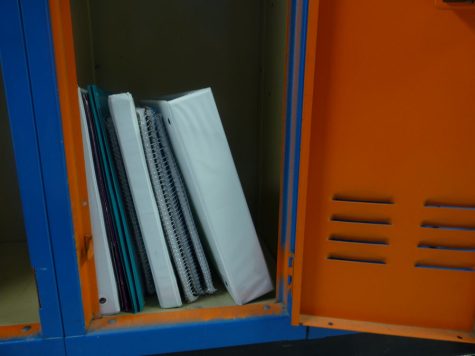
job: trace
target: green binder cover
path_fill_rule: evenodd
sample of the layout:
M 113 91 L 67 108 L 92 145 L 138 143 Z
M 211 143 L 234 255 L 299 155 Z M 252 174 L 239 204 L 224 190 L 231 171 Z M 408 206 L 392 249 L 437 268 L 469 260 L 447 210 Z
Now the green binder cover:
M 108 104 L 108 97 L 106 93 L 94 85 L 89 85 L 88 92 L 90 97 L 95 129 L 98 137 L 99 147 L 104 168 L 107 191 L 112 207 L 112 213 L 117 232 L 119 242 L 122 266 L 125 272 L 127 289 L 130 296 L 131 302 L 132 312 L 138 312 L 143 310 L 144 306 L 144 292 L 139 268 L 139 264 L 129 227 L 127 222 L 123 200 L 121 194 L 116 168 L 114 164 L 112 153 L 106 131 L 106 119 L 110 116 Z

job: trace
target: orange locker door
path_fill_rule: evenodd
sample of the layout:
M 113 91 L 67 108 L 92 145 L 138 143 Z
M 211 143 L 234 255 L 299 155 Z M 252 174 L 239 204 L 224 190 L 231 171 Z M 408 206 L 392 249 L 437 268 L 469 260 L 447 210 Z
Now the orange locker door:
M 296 252 L 293 293 L 293 322 L 312 326 L 471 342 L 475 342 L 473 330 L 475 315 L 475 5 L 471 1 L 455 2 L 439 0 L 310 0 L 305 86 Z

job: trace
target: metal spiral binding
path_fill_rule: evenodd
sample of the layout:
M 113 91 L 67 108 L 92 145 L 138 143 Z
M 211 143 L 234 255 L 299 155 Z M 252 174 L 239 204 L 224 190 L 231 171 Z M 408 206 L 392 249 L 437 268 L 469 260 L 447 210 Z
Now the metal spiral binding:
M 161 148 L 161 152 L 166 159 L 166 164 L 163 165 L 164 170 L 163 172 L 166 176 L 172 188 L 171 193 L 173 197 L 173 209 L 176 213 L 177 223 L 175 226 L 179 237 L 186 248 L 187 257 L 186 261 L 188 262 L 191 271 L 192 283 L 194 289 L 197 294 L 201 295 L 206 293 L 203 289 L 201 281 L 201 275 L 199 272 L 196 249 L 194 249 L 194 245 L 191 240 L 189 232 L 187 228 L 186 221 L 183 210 L 184 210 L 180 203 L 178 188 L 173 178 L 173 169 L 174 158 L 171 154 L 171 150 L 169 146 L 168 137 L 163 135 L 164 129 L 162 119 L 151 110 L 147 108 L 146 111 L 146 116 L 150 117 Z
M 127 218 L 132 229 L 132 234 L 140 260 L 140 268 L 144 277 L 147 294 L 151 294 L 155 293 L 155 288 L 152 274 L 139 224 L 126 174 L 125 168 L 114 126 L 110 117 L 106 121 L 107 134 L 113 154 L 113 159 L 116 167 L 119 184 L 123 199 Z
M 163 147 L 165 156 L 169 157 L 169 165 L 172 181 L 175 188 L 181 215 L 184 219 L 184 227 L 186 230 L 185 236 L 189 239 L 195 252 L 193 256 L 197 261 L 200 268 L 199 271 L 200 278 L 204 285 L 204 293 L 209 294 L 216 292 L 216 289 L 213 284 L 211 272 L 198 233 L 193 217 L 182 177 L 174 156 L 166 129 L 163 117 L 159 115 L 152 110 L 147 108 L 145 112 L 150 111 L 149 115 L 153 117 L 157 133 L 160 139 L 163 143 Z
M 199 291 L 196 291 L 193 284 L 193 277 L 187 261 L 191 252 L 179 237 L 176 228 L 177 222 L 172 217 L 178 215 L 178 211 L 174 209 L 173 198 L 173 194 L 170 194 L 173 190 L 164 173 L 164 167 L 167 163 L 163 158 L 162 149 L 154 130 L 153 123 L 148 116 L 141 117 L 139 114 L 139 123 L 145 155 L 153 188 L 166 238 L 183 291 L 184 297 L 187 302 L 195 301 L 199 295 Z
M 186 199 L 183 183 L 177 179 L 179 173 L 162 120 L 151 108 L 145 108 L 145 116 L 139 119 L 139 124 L 141 131 L 145 153 L 162 221 L 167 239 L 182 286 L 185 298 L 189 302 L 196 300 L 199 295 L 212 293 L 216 290 L 212 284 L 211 275 L 191 214 L 190 207 Z

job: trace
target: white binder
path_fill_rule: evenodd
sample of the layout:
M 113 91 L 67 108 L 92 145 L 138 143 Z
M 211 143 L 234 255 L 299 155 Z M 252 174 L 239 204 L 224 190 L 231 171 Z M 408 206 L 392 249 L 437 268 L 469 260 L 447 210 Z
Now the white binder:
M 168 100 L 144 102 L 162 113 L 173 148 L 193 204 L 219 272 L 229 292 L 237 304 L 244 304 L 271 291 L 273 288 L 271 280 L 238 176 L 214 99 L 210 88 L 170 97 Z
M 159 303 L 162 308 L 168 308 L 177 307 L 182 305 L 179 289 L 168 251 L 154 194 L 145 158 L 138 124 L 137 115 L 143 115 L 143 109 L 136 110 L 132 96 L 128 92 L 109 96 L 109 106 L 112 118 L 115 126 L 130 187 L 150 265 L 155 285 Z
M 96 176 L 90 142 L 88 127 L 81 89 L 78 89 L 81 121 L 81 125 L 86 173 L 89 204 L 94 246 L 94 254 L 99 297 L 101 302 L 100 307 L 101 314 L 114 314 L 120 312 L 120 307 L 117 286 L 112 263 L 105 225 L 102 206 Z

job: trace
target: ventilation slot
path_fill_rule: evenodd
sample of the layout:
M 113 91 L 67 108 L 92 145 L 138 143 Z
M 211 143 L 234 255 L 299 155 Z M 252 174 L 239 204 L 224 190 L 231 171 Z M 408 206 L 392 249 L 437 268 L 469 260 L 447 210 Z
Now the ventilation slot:
M 424 205 L 425 207 L 430 208 L 438 208 L 449 209 L 470 210 L 475 210 L 475 205 L 471 204 L 463 204 L 443 203 L 443 202 L 428 200 Z
M 365 198 L 355 197 L 343 195 L 338 195 L 338 194 L 333 196 L 333 201 L 341 202 L 356 203 L 377 204 L 381 204 L 390 205 L 395 203 L 389 198 Z
M 426 249 L 445 250 L 450 251 L 471 252 L 475 252 L 475 246 L 462 246 L 442 245 L 430 243 L 420 243 L 417 248 Z
M 346 262 L 361 263 L 372 264 L 385 265 L 386 263 L 384 259 L 382 258 L 363 258 L 355 257 L 341 256 L 332 254 L 328 256 L 329 260 Z
M 434 269 L 437 270 L 456 271 L 463 272 L 474 272 L 474 270 L 473 266 L 462 266 L 446 265 L 430 263 L 417 262 L 415 265 L 416 268 Z
M 441 224 L 434 222 L 423 222 L 421 225 L 422 228 L 435 229 L 445 230 L 452 231 L 475 231 L 475 226 L 471 225 L 457 225 Z
M 352 217 L 340 215 L 333 215 L 331 218 L 332 221 L 346 223 L 366 224 L 383 225 L 391 225 L 391 223 L 390 219 L 386 218 L 364 218 Z
M 352 243 L 359 244 L 376 245 L 380 245 L 385 246 L 390 244 L 387 241 L 387 239 L 381 238 L 367 238 L 353 237 L 347 236 L 333 235 L 328 239 L 331 241 L 337 242 Z

